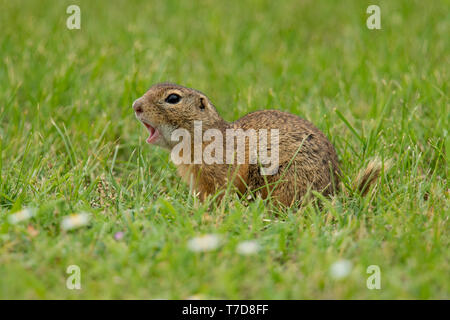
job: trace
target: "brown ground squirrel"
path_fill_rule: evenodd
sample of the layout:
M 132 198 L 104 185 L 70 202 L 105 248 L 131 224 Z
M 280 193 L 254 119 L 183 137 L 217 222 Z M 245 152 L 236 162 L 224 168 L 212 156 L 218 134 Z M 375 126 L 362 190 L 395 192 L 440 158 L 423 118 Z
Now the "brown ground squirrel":
M 194 153 L 184 154 L 187 149 L 181 149 L 180 156 L 187 156 L 188 162 L 177 164 L 178 171 L 182 178 L 194 188 L 202 200 L 208 196 L 225 189 L 230 180 L 241 195 L 247 192 L 258 193 L 264 198 L 270 196 L 284 205 L 291 206 L 296 200 L 300 200 L 311 189 L 327 195 L 333 194 L 338 187 L 340 171 L 337 156 L 333 146 L 322 132 L 311 123 L 292 114 L 275 110 L 268 110 L 253 112 L 230 124 L 220 116 L 211 101 L 202 93 L 193 89 L 170 83 L 161 83 L 153 86 L 140 98 L 133 103 L 133 108 L 137 117 L 149 131 L 148 143 L 158 145 L 173 151 L 178 142 L 173 135 L 177 129 L 183 129 L 192 136 L 196 135 L 194 122 L 201 123 L 201 136 L 209 129 L 214 129 L 225 136 L 230 129 L 255 130 L 278 130 L 278 136 L 269 136 L 266 145 L 269 153 L 274 150 L 269 147 L 269 142 L 278 142 L 278 169 L 271 174 L 262 174 L 260 161 L 251 161 L 249 156 L 255 147 L 250 145 L 250 137 L 244 137 L 245 155 L 243 163 L 227 163 L 224 155 L 221 161 L 213 163 L 202 160 L 195 162 Z M 195 150 L 194 139 L 186 140 L 184 146 Z M 201 140 L 200 151 L 205 151 L 210 141 Z M 361 177 L 360 181 L 369 181 L 369 175 L 373 178 L 373 170 L 369 170 L 366 177 Z M 223 149 L 230 151 L 222 139 Z M 258 147 L 262 146 L 263 140 L 258 140 Z M 234 156 L 239 156 L 233 146 Z

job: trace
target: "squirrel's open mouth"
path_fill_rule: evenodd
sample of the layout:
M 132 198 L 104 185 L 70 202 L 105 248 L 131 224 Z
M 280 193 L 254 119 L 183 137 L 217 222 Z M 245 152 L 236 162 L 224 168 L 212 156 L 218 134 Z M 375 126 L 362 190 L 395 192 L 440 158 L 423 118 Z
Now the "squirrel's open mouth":
M 149 136 L 146 141 L 147 143 L 152 144 L 159 136 L 159 132 L 158 130 L 147 123 L 145 122 L 143 122 L 143 123 L 148 130 L 149 132 Z

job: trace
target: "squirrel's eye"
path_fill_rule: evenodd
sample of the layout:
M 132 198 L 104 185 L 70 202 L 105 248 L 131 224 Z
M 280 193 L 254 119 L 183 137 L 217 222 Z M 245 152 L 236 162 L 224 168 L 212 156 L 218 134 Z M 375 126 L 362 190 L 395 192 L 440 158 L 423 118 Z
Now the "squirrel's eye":
M 181 99 L 181 98 L 182 97 L 177 94 L 170 94 L 165 100 L 167 103 L 174 104 L 178 103 Z

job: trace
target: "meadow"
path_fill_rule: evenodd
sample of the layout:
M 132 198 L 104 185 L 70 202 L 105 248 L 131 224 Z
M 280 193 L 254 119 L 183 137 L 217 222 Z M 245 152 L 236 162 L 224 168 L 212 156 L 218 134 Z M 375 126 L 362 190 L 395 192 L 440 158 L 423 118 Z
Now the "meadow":
M 449 191 L 448 178 L 449 123 L 450 9 L 449 1 L 321 1 L 303 0 L 282 1 L 256 0 L 230 1 L 42 1 L 0 1 L 0 299 L 13 299 L 438 299 L 450 299 Z M 280 109 L 308 119 L 323 131 L 335 146 L 343 173 L 343 191 L 330 199 L 324 199 L 322 208 L 312 205 L 278 211 L 262 199 L 247 203 L 230 194 L 223 203 L 200 202 L 179 179 L 166 151 L 146 144 L 147 130 L 136 120 L 130 105 L 154 83 L 169 81 L 197 89 L 208 95 L 226 120 L 233 121 L 255 109 Z M 361 197 L 351 186 L 358 173 L 375 157 L 393 163 L 366 197 Z M 366 8 L 373 3 L 381 7 L 381 30 L 368 30 Z M 68 30 L 66 8 L 74 3 L 81 8 L 81 29 Z M 66 285 L 70 265 L 77 265 L 81 273 L 81 290 L 70 290 Z M 90 221 L 76 229 L 64 228 L 65 217 L 86 212 Z M 381 288 L 368 289 L 368 266 L 379 266 Z M 21 221 L 10 218 L 29 207 L 35 215 Z M 200 253 L 191 244 L 206 234 L 200 241 Z M 243 241 L 248 250 L 241 250 Z

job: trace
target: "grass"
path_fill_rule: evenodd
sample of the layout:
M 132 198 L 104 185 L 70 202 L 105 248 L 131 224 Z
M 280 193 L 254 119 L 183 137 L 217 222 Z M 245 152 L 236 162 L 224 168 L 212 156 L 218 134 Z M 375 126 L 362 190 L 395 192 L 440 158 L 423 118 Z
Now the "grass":
M 449 138 L 449 1 L 236 1 L 0 1 L 0 31 L 0 298 L 37 299 L 138 298 L 325 299 L 413 299 L 450 299 L 448 158 Z M 347 189 L 325 203 L 321 210 L 312 206 L 277 212 L 269 209 L 260 199 L 246 206 L 234 197 L 217 206 L 194 199 L 177 176 L 166 151 L 145 145 L 146 131 L 135 119 L 130 104 L 152 84 L 168 80 L 198 89 L 210 96 L 222 115 L 230 121 L 258 109 L 281 109 L 313 121 L 330 139 L 337 150 L 347 186 L 373 157 L 394 161 L 391 169 L 382 175 L 376 188 L 365 199 Z M 218 234 L 222 240 L 221 246 L 212 252 L 196 253 L 188 249 L 188 240 L 203 234 Z M 66 232 L 59 227 L 65 216 L 83 211 L 92 214 L 89 226 Z M 366 29 L 366 7 L 372 3 L 381 6 L 381 30 Z M 81 30 L 66 29 L 66 7 L 77 3 L 81 9 Z M 81 290 L 66 289 L 67 266 L 75 264 L 81 268 Z M 377 264 L 381 270 L 381 290 L 368 290 L 366 267 Z M 257 240 L 261 250 L 251 257 L 236 254 L 236 246 L 244 240 Z M 352 268 L 345 278 L 338 281 L 330 273 L 331 266 L 338 260 L 351 261 Z M 26 207 L 37 208 L 35 217 L 18 224 L 11 224 L 7 216 Z M 124 238 L 116 241 L 113 234 L 124 231 Z

